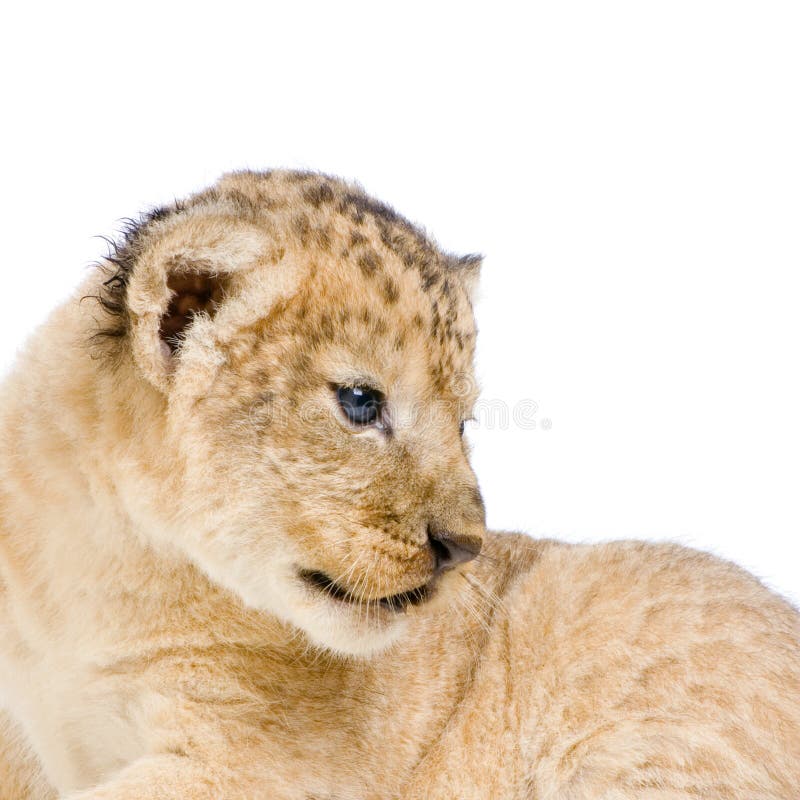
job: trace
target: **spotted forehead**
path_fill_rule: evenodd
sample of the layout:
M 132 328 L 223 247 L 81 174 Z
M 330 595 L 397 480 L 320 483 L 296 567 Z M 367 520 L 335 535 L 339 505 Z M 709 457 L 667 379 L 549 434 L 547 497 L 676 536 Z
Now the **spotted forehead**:
M 464 356 L 471 358 L 474 342 L 474 325 L 471 305 L 463 276 L 480 260 L 475 256 L 455 257 L 441 251 L 423 231 L 411 223 L 389 206 L 369 196 L 355 186 L 331 177 L 309 172 L 275 171 L 263 173 L 235 173 L 224 177 L 211 192 L 214 198 L 234 205 L 236 215 L 266 219 L 287 246 L 312 265 L 312 281 L 320 288 L 324 274 L 342 279 L 346 291 L 327 308 L 316 302 L 318 325 L 308 331 L 312 338 L 329 338 L 346 316 L 377 328 L 382 336 L 392 329 L 400 347 L 404 337 L 418 330 L 427 336 L 430 347 L 441 353 L 439 369 L 445 374 L 463 366 Z M 447 362 L 456 359 L 458 367 L 447 368 Z M 359 301 L 368 301 L 362 309 Z
M 196 199 L 202 203 L 207 195 L 224 198 L 235 205 L 238 216 L 268 217 L 272 225 L 293 245 L 310 255 L 327 254 L 356 264 L 365 276 L 379 276 L 384 280 L 385 298 L 390 303 L 396 299 L 396 287 L 387 275 L 387 263 L 398 264 L 418 274 L 422 289 L 441 297 L 449 294 L 453 283 L 478 262 L 477 256 L 456 257 L 441 251 L 425 233 L 389 206 L 367 195 L 357 187 L 334 177 L 308 172 L 275 171 L 260 173 L 236 173 L 223 177 L 216 187 Z

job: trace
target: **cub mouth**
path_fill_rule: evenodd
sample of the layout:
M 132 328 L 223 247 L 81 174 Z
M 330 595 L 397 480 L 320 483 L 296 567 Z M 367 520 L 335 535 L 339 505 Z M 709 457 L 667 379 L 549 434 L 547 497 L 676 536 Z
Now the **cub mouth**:
M 421 604 L 431 596 L 434 586 L 433 581 L 404 592 L 376 599 L 366 600 L 355 596 L 328 576 L 319 571 L 301 570 L 299 574 L 306 584 L 323 593 L 332 599 L 353 605 L 368 606 L 377 606 L 395 612 L 401 612 L 410 607 Z

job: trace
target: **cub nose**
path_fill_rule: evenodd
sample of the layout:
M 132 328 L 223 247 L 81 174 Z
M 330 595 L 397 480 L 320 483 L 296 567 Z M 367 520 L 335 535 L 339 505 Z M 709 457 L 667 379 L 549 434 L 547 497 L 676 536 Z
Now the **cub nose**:
M 456 534 L 445 530 L 441 531 L 428 527 L 428 540 L 435 559 L 434 570 L 437 575 L 475 558 L 481 550 L 481 539 L 472 536 Z

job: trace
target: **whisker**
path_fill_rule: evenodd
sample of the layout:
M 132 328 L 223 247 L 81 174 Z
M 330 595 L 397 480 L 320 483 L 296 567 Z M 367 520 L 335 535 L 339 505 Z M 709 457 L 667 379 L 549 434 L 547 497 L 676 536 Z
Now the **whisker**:
M 484 551 L 480 551 L 474 558 L 475 561 L 484 561 L 488 563 L 493 566 L 497 566 L 501 564 L 501 561 L 495 556 L 489 554 Z
M 483 586 L 471 575 L 467 574 L 463 574 L 463 578 L 469 587 L 472 595 L 473 600 L 477 600 L 484 609 L 485 609 L 487 620 L 491 620 L 495 615 L 498 610 L 503 614 L 507 614 L 507 609 L 503 601 L 497 594 Z

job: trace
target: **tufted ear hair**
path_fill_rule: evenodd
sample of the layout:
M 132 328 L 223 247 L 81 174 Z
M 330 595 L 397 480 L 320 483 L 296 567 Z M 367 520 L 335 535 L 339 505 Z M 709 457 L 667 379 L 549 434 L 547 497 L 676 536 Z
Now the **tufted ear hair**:
M 135 362 L 148 380 L 161 390 L 167 390 L 178 365 L 194 346 L 194 362 L 202 363 L 198 349 L 205 351 L 205 362 L 218 359 L 217 345 L 225 339 L 225 329 L 230 332 L 254 313 L 264 315 L 272 301 L 285 294 L 291 281 L 287 282 L 285 272 L 276 266 L 285 252 L 267 226 L 231 216 L 222 209 L 202 205 L 188 208 L 179 207 L 153 213 L 129 227 L 124 241 L 109 259 L 115 272 L 105 283 L 106 294 L 99 299 L 107 311 L 117 314 L 122 321 L 112 336 L 127 338 Z M 242 298 L 248 275 L 259 274 L 257 298 Z
M 464 256 L 453 256 L 451 259 L 451 268 L 461 281 L 471 301 L 475 302 L 483 258 L 481 254 L 469 254 Z

